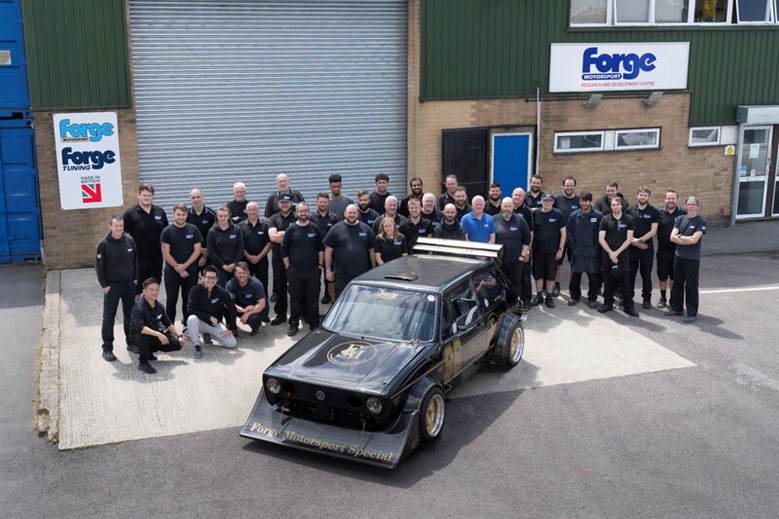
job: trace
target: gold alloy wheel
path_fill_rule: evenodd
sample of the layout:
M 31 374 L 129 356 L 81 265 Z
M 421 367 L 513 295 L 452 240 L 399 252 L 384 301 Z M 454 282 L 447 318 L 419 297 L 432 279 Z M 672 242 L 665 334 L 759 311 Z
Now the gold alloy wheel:
M 524 332 L 523 327 L 519 326 L 514 329 L 512 334 L 509 357 L 514 365 L 519 362 L 522 356 L 524 347 Z
M 445 403 L 443 395 L 437 393 L 430 399 L 425 410 L 425 431 L 430 438 L 434 438 L 439 435 L 443 426 L 445 415 Z

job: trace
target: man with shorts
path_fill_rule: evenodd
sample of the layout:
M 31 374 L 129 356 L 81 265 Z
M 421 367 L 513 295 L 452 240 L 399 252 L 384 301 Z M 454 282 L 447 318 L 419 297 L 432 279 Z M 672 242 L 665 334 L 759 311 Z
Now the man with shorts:
M 657 276 L 659 281 L 660 297 L 656 308 L 665 308 L 667 303 L 667 290 L 672 288 L 674 280 L 674 264 L 676 245 L 670 238 L 673 230 L 675 221 L 679 216 L 686 214 L 686 210 L 677 205 L 678 195 L 676 191 L 670 190 L 665 194 L 665 205 L 658 212 L 657 252 L 656 256 L 657 264 Z
M 543 290 L 545 285 L 547 295 L 545 301 L 547 307 L 554 308 L 555 304 L 553 299 L 554 281 L 558 261 L 563 257 L 563 252 L 567 236 L 563 213 L 553 207 L 555 197 L 550 193 L 544 193 L 541 197 L 542 208 L 533 212 L 534 230 L 533 274 L 536 282 L 536 296 L 532 302 L 534 307 L 544 302 Z

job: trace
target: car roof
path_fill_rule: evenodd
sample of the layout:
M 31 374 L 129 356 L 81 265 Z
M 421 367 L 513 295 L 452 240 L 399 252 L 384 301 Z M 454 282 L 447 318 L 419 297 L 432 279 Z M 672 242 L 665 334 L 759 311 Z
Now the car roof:
M 369 271 L 356 278 L 353 282 L 362 282 L 388 284 L 409 288 L 414 287 L 439 292 L 444 290 L 462 278 L 490 264 L 486 261 L 452 257 L 425 255 L 411 255 L 398 258 L 394 260 Z

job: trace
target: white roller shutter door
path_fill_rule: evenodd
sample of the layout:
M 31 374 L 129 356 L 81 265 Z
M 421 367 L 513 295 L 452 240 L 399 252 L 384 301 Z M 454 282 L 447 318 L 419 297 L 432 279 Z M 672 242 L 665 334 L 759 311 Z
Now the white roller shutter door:
M 279 171 L 289 174 L 293 186 L 311 201 L 317 191 L 327 190 L 327 176 L 338 172 L 344 177 L 344 192 L 352 197 L 358 188 L 373 189 L 375 173 L 385 172 L 391 177 L 390 190 L 399 194 L 406 193 L 406 0 L 304 1 L 220 0 L 129 0 L 132 41 L 132 58 L 141 181 L 154 183 L 157 191 L 155 201 L 169 211 L 175 202 L 188 202 L 188 190 L 195 185 L 204 189 L 207 204 L 214 207 L 231 199 L 233 182 L 246 182 L 249 199 L 261 202 L 261 212 Z

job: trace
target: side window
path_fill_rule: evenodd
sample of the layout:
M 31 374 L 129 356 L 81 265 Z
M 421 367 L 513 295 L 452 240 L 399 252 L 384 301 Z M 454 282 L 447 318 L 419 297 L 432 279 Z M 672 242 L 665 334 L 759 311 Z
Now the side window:
M 470 283 L 466 281 L 454 291 L 451 301 L 454 317 L 454 323 L 453 328 L 455 334 L 468 328 L 476 323 L 480 314 L 479 312 L 477 296 L 473 288 Z
M 454 324 L 455 319 L 454 316 L 454 310 L 453 303 L 449 300 L 442 300 L 442 310 L 441 329 L 442 331 L 441 336 L 444 341 L 453 336 L 456 332 Z
M 486 269 L 474 276 L 473 281 L 480 306 L 483 310 L 488 309 L 506 300 L 506 295 L 500 282 Z

